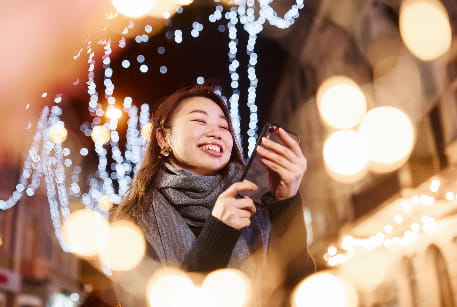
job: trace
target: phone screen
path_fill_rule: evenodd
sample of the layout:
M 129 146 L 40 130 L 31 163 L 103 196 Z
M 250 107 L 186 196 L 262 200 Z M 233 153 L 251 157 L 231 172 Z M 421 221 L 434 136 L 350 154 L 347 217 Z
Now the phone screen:
M 259 156 L 256 151 L 257 146 L 259 146 L 263 137 L 268 138 L 280 144 L 285 145 L 275 130 L 281 126 L 271 123 L 266 123 L 263 128 L 257 140 L 256 147 L 251 156 L 242 177 L 242 180 L 246 179 L 256 184 L 259 188 L 255 191 L 243 191 L 238 194 L 241 196 L 249 196 L 255 203 L 260 204 L 263 196 L 271 191 L 277 183 L 279 177 L 274 173 L 269 171 L 269 170 L 261 161 Z M 299 143 L 299 139 L 298 135 L 283 128 L 285 130 Z

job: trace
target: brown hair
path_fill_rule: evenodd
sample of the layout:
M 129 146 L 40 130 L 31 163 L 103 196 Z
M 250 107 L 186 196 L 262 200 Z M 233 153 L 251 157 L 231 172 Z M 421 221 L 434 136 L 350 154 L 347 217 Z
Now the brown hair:
M 234 161 L 244 165 L 243 158 L 235 135 L 227 106 L 224 100 L 215 91 L 215 87 L 210 85 L 196 85 L 196 86 L 184 88 L 175 92 L 166 98 L 154 108 L 151 120 L 152 126 L 149 141 L 142 163 L 133 180 L 128 190 L 124 196 L 120 204 L 114 213 L 114 218 L 131 218 L 137 221 L 139 217 L 144 211 L 146 205 L 145 198 L 152 199 L 153 188 L 152 186 L 153 180 L 157 171 L 163 163 L 168 160 L 160 155 L 161 148 L 158 145 L 156 137 L 156 129 L 161 128 L 168 127 L 169 121 L 173 112 L 184 99 L 194 97 L 205 97 L 210 99 L 218 105 L 222 110 L 228 122 L 229 129 L 232 135 L 234 142 L 229 162 Z

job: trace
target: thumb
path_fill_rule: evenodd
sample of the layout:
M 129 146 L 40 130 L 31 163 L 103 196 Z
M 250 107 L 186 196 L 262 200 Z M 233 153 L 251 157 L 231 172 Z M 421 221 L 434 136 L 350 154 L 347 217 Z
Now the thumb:
M 223 194 L 226 194 L 224 195 L 234 197 L 239 194 L 239 192 L 244 191 L 250 190 L 251 191 L 257 190 L 257 185 L 247 180 L 242 180 L 244 181 L 236 182 L 229 187 Z

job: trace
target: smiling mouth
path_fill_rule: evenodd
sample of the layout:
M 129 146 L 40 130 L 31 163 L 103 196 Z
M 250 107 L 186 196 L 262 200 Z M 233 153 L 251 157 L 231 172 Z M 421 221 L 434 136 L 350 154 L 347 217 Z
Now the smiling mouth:
M 222 153 L 222 147 L 218 145 L 214 144 L 206 144 L 201 146 L 200 146 L 203 150 L 207 152 L 219 154 Z

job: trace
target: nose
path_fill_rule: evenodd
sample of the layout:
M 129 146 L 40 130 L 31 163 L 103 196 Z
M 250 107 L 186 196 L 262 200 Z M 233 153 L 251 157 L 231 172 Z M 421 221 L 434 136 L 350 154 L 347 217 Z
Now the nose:
M 222 135 L 218 125 L 214 125 L 208 125 L 207 127 L 206 136 L 211 138 L 220 139 L 222 138 Z

